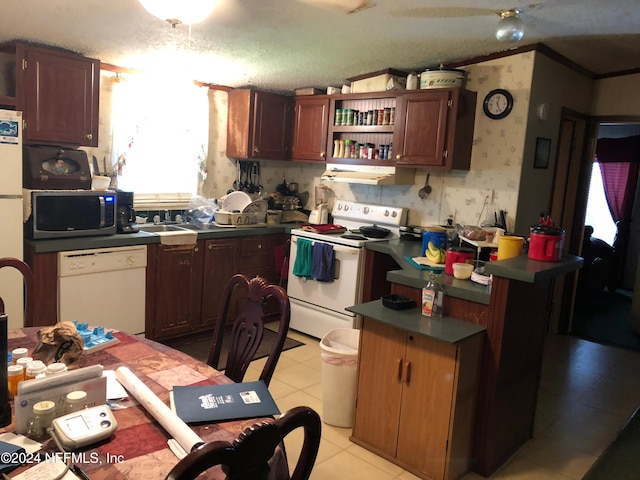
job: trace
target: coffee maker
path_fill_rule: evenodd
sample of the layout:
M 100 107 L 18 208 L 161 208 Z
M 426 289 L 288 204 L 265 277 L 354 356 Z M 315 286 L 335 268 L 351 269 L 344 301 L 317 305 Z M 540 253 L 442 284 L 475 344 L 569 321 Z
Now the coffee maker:
M 116 190 L 117 202 L 117 219 L 116 224 L 118 233 L 135 233 L 139 230 L 136 224 L 136 215 L 133 207 L 134 203 L 134 193 L 120 190 Z

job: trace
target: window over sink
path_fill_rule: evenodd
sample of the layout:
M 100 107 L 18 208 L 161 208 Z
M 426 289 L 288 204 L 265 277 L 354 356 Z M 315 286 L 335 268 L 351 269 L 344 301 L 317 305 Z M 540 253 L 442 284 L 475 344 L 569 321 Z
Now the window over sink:
M 118 188 L 135 192 L 135 208 L 164 208 L 184 206 L 198 190 L 198 185 L 205 179 L 209 128 L 208 88 L 197 86 L 190 80 L 177 80 L 164 76 L 133 74 L 119 75 L 112 78 L 112 127 L 111 164 L 118 175 Z

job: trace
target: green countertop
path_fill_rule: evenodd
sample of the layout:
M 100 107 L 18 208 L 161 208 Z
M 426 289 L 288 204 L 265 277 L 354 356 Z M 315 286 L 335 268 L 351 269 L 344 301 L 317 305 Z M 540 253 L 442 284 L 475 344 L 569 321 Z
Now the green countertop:
M 430 337 L 448 343 L 456 343 L 486 330 L 484 326 L 470 322 L 449 317 L 445 317 L 438 319 L 423 316 L 420 309 L 416 307 L 404 310 L 395 310 L 384 307 L 380 299 L 346 308 L 347 310 L 410 332 Z
M 58 239 L 31 240 L 24 241 L 33 248 L 36 253 L 42 253 L 77 250 L 148 244 L 160 244 L 160 234 L 146 232 L 135 233 Z M 299 224 L 283 224 L 271 226 L 251 228 L 235 228 L 215 227 L 205 230 L 198 230 L 198 240 L 209 239 L 252 236 L 257 235 L 283 233 L 289 233 L 291 229 L 298 228 Z
M 542 281 L 577 270 L 582 267 L 583 259 L 572 255 L 565 255 L 560 262 L 546 262 L 531 260 L 524 254 L 510 259 L 485 263 L 485 273 L 510 279 L 530 283 L 534 283 Z M 366 243 L 366 249 L 390 255 L 402 269 L 387 272 L 387 281 L 415 288 L 423 288 L 430 279 L 430 271 L 417 269 L 405 260 L 404 256 L 415 257 L 422 255 L 422 244 L 418 241 L 411 241 L 399 239 Z M 457 280 L 451 275 L 444 273 L 440 277 L 440 281 L 444 288 L 447 295 L 489 305 L 490 301 L 490 287 L 467 280 Z

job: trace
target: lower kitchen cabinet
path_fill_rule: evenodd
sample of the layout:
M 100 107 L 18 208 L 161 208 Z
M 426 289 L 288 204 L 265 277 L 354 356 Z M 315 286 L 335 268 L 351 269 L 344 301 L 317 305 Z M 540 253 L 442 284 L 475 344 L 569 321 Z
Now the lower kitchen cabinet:
M 199 327 L 215 327 L 219 314 L 219 310 L 223 300 L 223 296 L 226 285 L 231 277 L 237 272 L 237 266 L 238 238 L 228 238 L 219 240 L 204 240 L 204 263 L 202 289 L 202 311 L 200 319 Z
M 145 330 L 147 338 L 156 339 L 171 337 L 192 332 L 194 328 L 200 321 L 202 290 L 203 255 L 202 240 L 190 245 L 150 245 L 148 249 L 147 272 L 147 292 L 146 325 Z
M 260 275 L 270 283 L 280 284 L 280 277 L 274 269 L 274 248 L 287 242 L 289 235 L 280 233 L 200 240 L 194 245 L 149 245 L 147 273 L 146 324 L 146 337 L 158 341 L 174 339 L 205 331 L 211 331 L 215 328 L 226 285 L 234 274 L 241 273 L 250 278 Z M 277 302 L 265 305 L 265 315 L 278 313 Z M 234 317 L 239 307 L 240 300 L 233 299 L 230 309 L 230 318 Z
M 456 479 L 470 469 L 471 462 L 474 416 L 479 373 L 478 368 L 483 339 L 483 335 L 474 335 L 454 344 L 411 332 L 365 317 L 363 321 L 359 358 L 357 397 L 354 425 L 351 440 L 410 471 L 421 478 L 440 479 Z

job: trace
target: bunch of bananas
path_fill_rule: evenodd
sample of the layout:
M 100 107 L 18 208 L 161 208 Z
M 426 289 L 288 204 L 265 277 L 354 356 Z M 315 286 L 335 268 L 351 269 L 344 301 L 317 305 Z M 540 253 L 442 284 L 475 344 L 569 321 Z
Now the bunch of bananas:
M 436 247 L 432 241 L 429 241 L 427 251 L 426 249 L 425 255 L 430 262 L 437 264 L 444 264 L 446 261 L 446 250 L 443 248 Z

